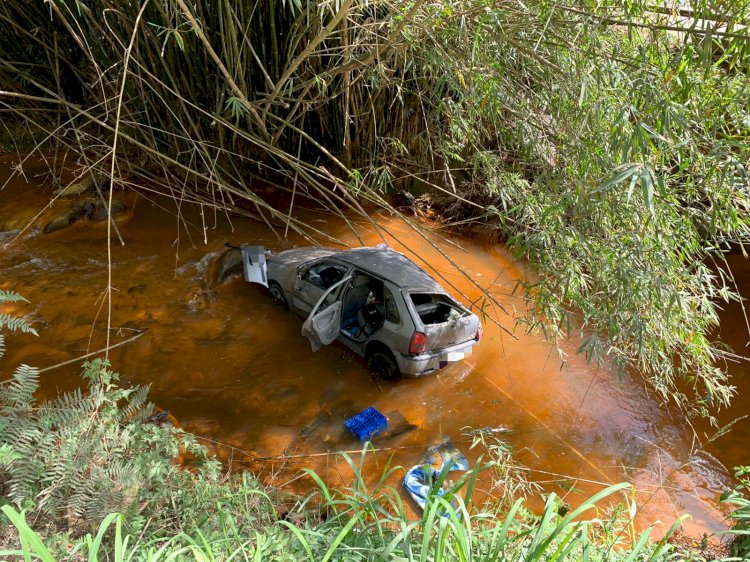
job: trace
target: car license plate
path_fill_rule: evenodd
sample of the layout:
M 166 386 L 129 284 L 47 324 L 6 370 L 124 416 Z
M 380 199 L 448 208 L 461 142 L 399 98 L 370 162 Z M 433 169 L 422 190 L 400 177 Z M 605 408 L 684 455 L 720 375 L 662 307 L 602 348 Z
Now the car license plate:
M 465 356 L 466 355 L 462 352 L 450 352 L 446 354 L 445 355 L 445 360 L 449 362 L 452 362 L 460 360 L 464 358 Z

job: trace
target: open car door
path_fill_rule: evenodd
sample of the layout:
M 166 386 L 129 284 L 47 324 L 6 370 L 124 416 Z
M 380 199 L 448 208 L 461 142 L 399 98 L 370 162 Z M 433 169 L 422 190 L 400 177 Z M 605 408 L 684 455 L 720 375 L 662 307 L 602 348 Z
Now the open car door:
M 313 352 L 335 341 L 338 336 L 340 329 L 342 310 L 342 302 L 340 298 L 331 304 L 325 305 L 326 300 L 330 294 L 343 284 L 351 280 L 352 276 L 350 275 L 339 281 L 326 290 L 312 309 L 311 313 L 302 325 L 302 335 L 308 338 L 311 344 Z
M 245 281 L 260 284 L 268 288 L 267 273 L 267 267 L 265 257 L 265 250 L 263 246 L 257 246 L 244 244 L 240 246 L 242 256 L 243 270 Z

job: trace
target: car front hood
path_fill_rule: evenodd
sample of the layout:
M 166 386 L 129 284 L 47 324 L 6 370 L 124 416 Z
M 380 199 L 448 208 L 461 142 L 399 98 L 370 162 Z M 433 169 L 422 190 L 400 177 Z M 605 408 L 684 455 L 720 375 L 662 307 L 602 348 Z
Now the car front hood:
M 292 269 L 305 262 L 338 253 L 338 250 L 321 247 L 303 247 L 284 251 L 277 254 L 271 254 L 267 259 L 268 263 L 273 264 L 287 268 Z

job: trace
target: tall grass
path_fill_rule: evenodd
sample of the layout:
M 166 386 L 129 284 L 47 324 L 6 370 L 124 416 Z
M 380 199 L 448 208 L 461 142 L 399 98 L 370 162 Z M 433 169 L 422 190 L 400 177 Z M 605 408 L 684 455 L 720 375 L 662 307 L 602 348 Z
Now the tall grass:
M 79 163 L 108 172 L 110 159 L 115 158 L 115 184 L 148 182 L 149 188 L 215 207 L 245 208 L 245 214 L 268 221 L 288 219 L 292 229 L 317 234 L 257 196 L 246 182 L 254 176 L 270 177 L 283 185 L 294 183 L 334 211 L 360 212 L 359 202 L 349 194 L 349 168 L 339 158 L 345 149 L 356 164 L 374 146 L 370 138 L 361 150 L 351 145 L 366 139 L 358 132 L 348 132 L 355 113 L 373 110 L 383 133 L 404 120 L 386 109 L 384 101 L 391 97 L 386 84 L 375 94 L 383 103 L 355 105 L 359 97 L 370 97 L 366 78 L 376 53 L 391 60 L 389 53 L 403 43 L 396 18 L 403 15 L 399 5 L 382 2 L 289 3 L 277 0 L 186 4 L 179 0 L 143 3 L 143 18 L 137 21 L 115 1 L 96 1 L 84 5 L 56 0 L 49 5 L 52 19 L 41 4 L 5 3 L 0 11 L 5 40 L 0 68 L 0 85 L 19 119 L 28 119 L 29 104 L 39 104 L 50 111 L 32 115 L 33 127 L 43 130 L 60 150 L 72 152 Z M 124 65 L 125 46 L 133 43 L 128 66 Z M 21 84 L 34 93 L 33 99 L 17 88 Z M 346 103 L 340 91 L 344 80 L 347 84 Z M 39 34 L 25 32 L 32 25 Z M 47 71 L 37 70 L 41 60 Z
M 122 516 L 112 513 L 102 521 L 95 535 L 89 534 L 75 541 L 64 553 L 55 554 L 47 544 L 51 541 L 32 529 L 23 515 L 9 506 L 3 506 L 2 511 L 19 533 L 19 549 L 0 551 L 0 556 L 16 556 L 48 562 L 65 559 L 106 560 L 307 560 L 311 562 L 326 562 L 330 560 L 489 561 L 546 561 L 581 560 L 602 561 L 667 560 L 674 547 L 666 541 L 679 524 L 679 520 L 658 543 L 649 541 L 650 527 L 632 543 L 613 541 L 604 537 L 617 537 L 621 530 L 596 517 L 585 519 L 585 514 L 598 511 L 597 504 L 628 488 L 627 484 L 612 486 L 584 501 L 581 506 L 564 516 L 558 515 L 559 503 L 554 494 L 550 495 L 542 513 L 536 517 L 524 510 L 519 499 L 506 514 L 480 510 L 471 504 L 470 492 L 463 496 L 458 493 L 471 480 L 475 479 L 480 468 L 475 468 L 453 485 L 445 496 L 431 495 L 421 519 L 410 518 L 396 490 L 382 484 L 393 470 L 387 471 L 375 489 L 368 490 L 357 466 L 347 458 L 355 475 L 354 485 L 339 491 L 329 489 L 313 472 L 309 475 L 320 485 L 315 498 L 307 498 L 286 517 L 264 528 L 252 529 L 218 506 L 218 515 L 226 522 L 221 532 L 208 534 L 199 526 L 172 535 L 156 531 L 146 537 L 124 532 Z

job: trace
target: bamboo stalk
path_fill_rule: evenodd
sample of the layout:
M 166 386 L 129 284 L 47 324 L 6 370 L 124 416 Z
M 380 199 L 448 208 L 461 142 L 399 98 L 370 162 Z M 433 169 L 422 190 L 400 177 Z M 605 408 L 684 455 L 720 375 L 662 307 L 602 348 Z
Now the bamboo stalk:
M 325 40 L 346 15 L 354 0 L 344 0 L 339 10 L 336 15 L 316 37 L 310 41 L 302 52 L 288 65 L 280 79 L 278 80 L 274 89 L 267 100 L 264 108 L 262 121 L 264 124 L 271 104 L 276 98 L 291 76 L 297 69 L 309 56 L 313 52 L 317 46 Z M 181 2 L 184 0 L 177 0 Z
M 267 137 L 267 134 L 264 123 L 254 106 L 247 98 L 234 81 L 223 63 L 214 50 L 200 26 L 193 16 L 190 10 L 183 0 L 176 0 L 180 7 L 184 16 L 191 24 L 196 34 L 203 44 L 206 50 L 214 61 L 224 77 L 232 92 L 236 97 L 242 101 L 245 107 L 255 120 L 260 134 Z

